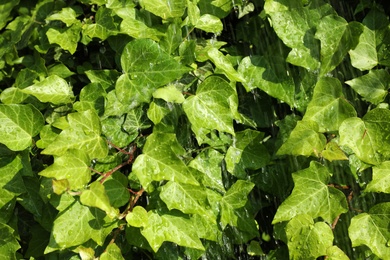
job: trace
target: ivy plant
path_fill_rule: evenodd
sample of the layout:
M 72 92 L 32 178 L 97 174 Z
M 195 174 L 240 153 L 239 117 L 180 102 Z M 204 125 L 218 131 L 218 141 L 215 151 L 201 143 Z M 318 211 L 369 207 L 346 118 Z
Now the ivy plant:
M 0 6 L 0 259 L 316 259 L 390 259 L 390 118 L 389 101 L 390 33 L 389 10 L 378 1 L 284 0 L 69 0 L 3 0 Z

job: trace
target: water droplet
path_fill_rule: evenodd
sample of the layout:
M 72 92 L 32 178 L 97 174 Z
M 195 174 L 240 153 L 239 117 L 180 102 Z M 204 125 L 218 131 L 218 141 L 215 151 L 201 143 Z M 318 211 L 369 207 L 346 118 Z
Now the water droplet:
M 388 240 L 386 244 L 387 247 L 390 247 L 390 240 Z

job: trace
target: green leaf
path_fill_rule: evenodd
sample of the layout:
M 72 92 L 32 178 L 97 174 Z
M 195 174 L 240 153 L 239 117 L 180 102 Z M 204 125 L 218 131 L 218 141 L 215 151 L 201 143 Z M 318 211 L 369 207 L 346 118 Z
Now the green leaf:
M 54 29 L 53 27 L 49 28 L 46 34 L 50 44 L 57 44 L 63 49 L 68 51 L 72 54 L 76 53 L 77 46 L 80 39 L 81 26 L 80 22 L 79 22 L 72 25 L 68 28 L 60 28 Z
M 45 254 L 57 250 L 61 250 L 75 246 L 81 245 L 91 239 L 99 245 L 103 245 L 104 242 L 108 234 L 117 226 L 116 222 L 112 222 L 102 211 L 84 206 L 74 199 L 71 204 L 59 214 L 54 223 L 48 246 L 45 250 Z
M 166 33 L 162 39 L 159 43 L 161 47 L 165 50 L 166 53 L 170 54 L 174 54 L 177 49 L 179 46 L 183 41 L 182 36 L 181 23 L 181 19 L 175 19 L 175 22 L 169 24 Z
M 238 219 L 239 217 L 236 210 L 244 207 L 247 201 L 247 197 L 251 190 L 253 189 L 254 185 L 253 183 L 241 180 L 237 180 L 229 189 L 224 195 L 221 201 L 221 224 L 224 229 L 227 225 L 234 226 L 238 226 Z
M 390 133 L 390 112 L 388 109 L 376 108 L 367 113 L 362 119 L 358 118 L 350 118 L 345 120 L 341 125 L 339 130 L 340 136 L 340 146 L 344 146 L 350 148 L 357 157 L 362 161 L 366 163 L 376 165 L 390 157 L 390 144 L 383 140 L 388 140 Z
M 138 132 L 128 134 L 122 127 L 124 123 L 125 117 L 123 116 L 121 117 L 110 117 L 103 120 L 102 121 L 102 131 L 105 136 L 108 140 L 114 144 L 119 147 L 124 147 L 128 145 L 138 136 Z
M 324 148 L 326 144 L 326 139 L 324 135 L 319 132 L 319 128 L 317 123 L 312 121 L 298 121 L 296 126 L 291 133 L 286 142 L 284 142 L 277 152 L 278 155 L 288 154 L 293 155 L 302 155 L 308 157 L 314 155 L 318 157 Z
M 347 84 L 353 88 L 357 93 L 363 97 L 363 99 L 368 101 L 376 105 L 384 101 L 385 97 L 387 96 L 389 87 L 390 77 L 389 73 L 383 69 L 378 70 L 371 70 L 366 74 L 364 75 L 345 82 Z
M 336 142 L 332 141 L 331 141 L 326 144 L 325 150 L 321 153 L 322 157 L 326 159 L 331 162 L 335 160 L 348 160 L 347 156 L 344 153 Z
M 87 35 L 91 38 L 98 38 L 103 41 L 107 39 L 110 36 L 115 35 L 117 34 L 119 30 L 118 30 L 113 17 L 113 13 L 110 9 L 102 7 L 100 7 L 96 13 L 95 18 L 95 23 L 93 24 L 87 24 L 83 26 L 83 33 Z
M 352 218 L 351 223 L 348 229 L 349 236 L 352 242 L 352 246 L 355 247 L 364 245 L 370 248 L 375 255 L 382 259 L 386 259 L 390 254 L 390 233 L 389 229 L 390 217 L 390 203 L 379 203 L 371 208 L 368 213 L 363 213 L 356 216 Z
M 42 115 L 38 109 L 31 105 L 20 105 L 12 104 L 8 105 L 0 104 L 0 118 L 1 122 L 0 127 L 0 143 L 4 144 L 10 149 L 14 151 L 21 151 L 32 145 L 32 138 L 38 134 L 44 124 L 44 119 Z
M 123 174 L 119 172 L 114 172 L 103 184 L 107 195 L 112 206 L 113 207 L 118 208 L 125 205 L 125 204 L 129 202 L 130 198 L 130 194 L 127 188 L 128 181 L 127 177 Z
M 346 20 L 338 15 L 329 15 L 324 17 L 323 17 L 317 27 L 317 30 L 315 34 L 316 39 L 320 40 L 321 48 L 320 52 L 321 56 L 321 60 L 320 75 L 322 76 L 331 71 L 338 65 L 340 64 L 352 46 L 352 38 L 351 31 Z
M 135 206 L 133 210 L 126 215 L 126 221 L 127 221 L 129 225 L 136 227 L 145 227 L 147 226 L 148 216 L 148 212 L 141 206 Z
M 17 240 L 18 237 L 15 234 L 15 230 L 14 230 L 9 226 L 5 224 L 0 222 L 0 234 L 2 234 L 2 238 L 0 241 L 0 257 L 4 259 L 16 260 L 17 259 L 16 254 L 17 250 L 21 248 Z
M 84 151 L 80 150 L 70 150 L 61 156 L 55 157 L 54 163 L 49 166 L 39 173 L 39 175 L 51 178 L 58 180 L 68 180 L 70 189 L 73 190 L 78 190 L 84 188 L 88 184 L 91 179 L 91 171 L 89 168 L 90 163 L 90 159 Z
M 222 19 L 223 18 L 227 16 L 231 11 L 233 6 L 233 2 L 229 0 L 215 0 L 211 1 L 207 0 L 198 0 L 198 5 L 200 10 L 202 14 L 211 14 L 216 16 Z
M 79 95 L 79 101 L 74 103 L 73 106 L 75 110 L 80 111 L 85 111 L 91 109 L 95 110 L 99 115 L 103 114 L 104 110 L 104 105 L 106 92 L 105 91 L 101 84 L 97 83 L 91 83 L 82 88 Z
M 246 169 L 251 170 L 255 170 L 259 169 L 267 164 L 270 160 L 270 156 L 266 148 L 262 143 L 264 136 L 264 134 L 260 132 L 248 129 L 241 132 L 237 132 L 232 147 L 231 145 L 226 153 L 225 159 L 227 170 L 232 174 L 239 178 L 246 179 L 247 175 L 245 171 Z
M 362 32 L 359 37 L 357 46 L 349 51 L 352 66 L 361 70 L 370 70 L 379 64 L 389 66 L 390 64 L 390 58 L 387 51 L 390 46 L 390 29 L 388 28 L 389 22 L 387 15 L 380 11 L 376 7 L 372 8 L 363 21 Z
M 283 0 L 279 1 L 273 0 L 265 1 L 264 9 L 266 14 L 270 16 L 273 28 L 278 36 L 284 43 L 286 45 L 292 49 L 288 55 L 287 62 L 311 70 L 318 70 L 320 67 L 320 43 L 315 37 L 315 29 L 323 18 L 328 15 L 334 14 L 332 7 L 328 4 L 323 3 L 321 0 L 310 1 L 307 5 L 304 5 L 303 1 L 293 1 Z
M 327 249 L 327 259 L 332 260 L 349 260 L 349 258 L 339 247 L 335 246 L 332 246 Z
M 201 131 L 207 130 L 210 131 L 214 129 L 222 132 L 226 132 L 234 135 L 233 120 L 228 100 L 233 95 L 235 95 L 235 91 L 226 81 L 219 77 L 215 76 L 212 76 L 205 79 L 198 87 L 195 95 L 188 97 L 183 104 L 183 108 L 188 118 L 192 125 L 192 129 L 199 139 Z
M 113 259 L 120 260 L 125 258 L 122 255 L 120 248 L 114 243 L 111 244 L 110 243 L 102 254 L 101 254 L 99 259 L 102 260 L 109 260 Z
M 143 154 L 137 157 L 133 165 L 133 172 L 138 178 L 145 189 L 148 189 L 151 182 L 156 181 L 168 180 L 175 181 L 187 184 L 198 185 L 197 181 L 193 176 L 190 170 L 180 158 L 185 152 L 176 139 L 175 134 L 159 133 L 154 133 L 149 135 L 143 149 Z
M 17 157 L 11 156 L 2 156 L 0 162 L 1 162 L 0 167 L 0 209 L 12 201 L 14 198 L 22 193 L 26 192 L 22 177 L 19 172 L 22 170 L 23 166 L 21 159 L 18 155 Z
M 185 99 L 182 93 L 173 85 L 168 85 L 168 86 L 161 88 L 160 88 L 153 92 L 153 97 L 155 98 L 159 98 L 164 100 L 167 102 L 179 103 L 183 103 Z
M 71 86 L 62 78 L 56 75 L 53 75 L 46 78 L 42 81 L 21 90 L 19 90 L 23 93 L 32 95 L 39 99 L 42 102 L 49 102 L 56 105 L 60 104 L 64 104 L 71 103 L 74 99 L 74 95 Z
M 290 259 L 312 259 L 314 260 L 321 256 L 327 255 L 327 249 L 333 245 L 333 234 L 331 228 L 326 223 L 322 222 L 314 223 L 313 219 L 309 215 L 303 214 L 295 217 L 290 221 L 288 223 L 286 227 L 286 233 L 288 241 L 287 245 L 288 244 Z
M 88 190 L 84 190 L 81 195 L 80 198 L 80 202 L 84 205 L 98 208 L 104 211 L 111 218 L 115 218 L 118 214 L 119 213 L 118 209 L 113 208 L 110 204 L 109 198 L 106 193 L 105 188 L 99 181 L 95 181 L 90 185 Z
M 208 33 L 213 33 L 218 35 L 222 32 L 223 28 L 223 25 L 220 19 L 217 17 L 213 15 L 208 14 L 204 14 L 197 19 L 195 24 L 195 28 L 202 30 Z
M 324 77 L 324 78 L 319 79 L 315 87 L 312 99 L 308 105 L 306 112 L 303 118 L 303 121 L 308 120 L 316 122 L 319 127 L 319 132 L 328 132 L 337 131 L 344 120 L 351 117 L 356 117 L 356 112 L 354 108 L 344 97 L 341 84 L 337 78 Z
M 205 189 L 200 186 L 191 185 L 170 181 L 161 188 L 160 197 L 166 204 L 169 210 L 177 209 L 187 214 L 198 214 L 204 218 L 211 223 L 216 223 L 216 217 L 210 209 L 210 206 L 207 199 L 207 195 Z
M 289 75 L 284 58 L 276 56 L 269 58 L 262 56 L 253 56 L 251 57 L 246 57 L 239 63 L 238 72 L 242 74 L 245 80 L 243 84 L 248 92 L 254 89 L 258 88 L 260 89 L 269 95 L 278 99 L 283 102 L 285 102 L 294 108 L 296 106 L 294 98 L 295 92 L 294 80 Z
M 45 19 L 48 21 L 50 21 L 59 20 L 66 24 L 67 27 L 69 27 L 75 23 L 79 22 L 78 21 L 76 17 L 77 17 L 77 15 L 74 9 L 69 7 L 65 7 L 67 8 L 64 8 L 60 11 L 51 15 Z
M 230 60 L 220 51 L 217 48 L 213 47 L 214 48 L 210 48 L 207 52 L 207 54 L 210 59 L 215 65 L 218 69 L 221 69 L 228 78 L 232 81 L 236 81 L 241 82 L 245 81 L 245 80 L 234 68 Z
M 314 219 L 320 217 L 324 219 L 329 224 L 333 223 L 334 219 L 341 214 L 348 211 L 348 207 L 345 195 L 339 190 L 328 185 L 331 173 L 325 167 L 318 163 L 312 161 L 309 168 L 304 169 L 292 174 L 294 182 L 294 188 L 291 194 L 279 207 L 274 218 L 272 223 L 276 223 L 289 220 L 301 214 L 306 214 Z
M 163 18 L 165 20 L 177 17 L 181 17 L 184 13 L 186 6 L 186 0 L 176 0 L 172 1 L 168 0 L 140 0 L 140 5 L 148 11 L 159 17 Z
M 368 183 L 368 184 L 365 190 L 367 192 L 379 192 L 390 193 L 390 161 L 385 161 L 379 165 L 372 167 L 373 170 L 373 174 L 372 181 Z

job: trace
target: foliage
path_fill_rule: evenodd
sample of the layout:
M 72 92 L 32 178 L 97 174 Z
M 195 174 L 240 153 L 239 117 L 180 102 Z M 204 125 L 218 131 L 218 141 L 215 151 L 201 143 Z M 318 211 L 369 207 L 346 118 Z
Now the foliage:
M 0 259 L 153 259 L 308 259 L 388 259 L 390 252 L 390 112 L 389 107 L 390 25 L 387 13 L 377 1 L 273 0 L 234 1 L 226 0 L 35 0 L 4 0 L 0 4 Z

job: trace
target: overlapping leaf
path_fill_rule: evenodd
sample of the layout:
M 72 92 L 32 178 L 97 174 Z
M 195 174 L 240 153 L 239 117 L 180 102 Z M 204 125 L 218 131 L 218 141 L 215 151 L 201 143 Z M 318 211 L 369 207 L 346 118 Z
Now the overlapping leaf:
M 308 105 L 307 110 L 302 120 L 310 120 L 316 122 L 319 127 L 319 132 L 326 132 L 337 131 L 344 120 L 348 118 L 357 116 L 354 108 L 344 97 L 341 84 L 337 78 L 324 77 L 319 80 L 315 86 L 313 96 L 311 101 Z
M 19 243 L 18 243 L 16 235 L 14 233 L 16 232 L 11 227 L 1 222 L 0 223 L 0 233 L 2 234 L 2 238 L 0 241 L 0 257 L 4 259 L 17 259 L 16 256 L 16 252 L 20 247 Z
M 176 0 L 172 1 L 166 0 L 141 0 L 140 3 L 141 6 L 150 12 L 166 20 L 167 19 L 178 17 L 182 16 L 185 10 L 186 6 L 186 0 Z
M 368 184 L 365 190 L 367 192 L 379 192 L 390 193 L 390 161 L 386 161 L 378 165 L 373 167 L 373 174 L 372 181 L 368 183 Z
M 44 119 L 42 115 L 38 109 L 31 105 L 18 105 L 14 104 L 8 105 L 0 104 L 0 118 L 1 122 L 0 127 L 0 143 L 4 144 L 10 149 L 16 151 L 20 151 L 25 149 L 32 144 L 32 138 L 38 134 L 44 124 Z
M 93 24 L 88 24 L 83 26 L 83 33 L 87 35 L 91 38 L 95 37 L 101 39 L 99 40 L 104 40 L 108 38 L 110 36 L 118 34 L 118 30 L 113 18 L 112 13 L 113 12 L 109 9 L 104 7 L 100 7 L 96 13 L 95 19 L 95 23 Z
M 294 188 L 291 194 L 279 207 L 273 220 L 273 223 L 277 223 L 283 221 L 287 221 L 301 214 L 306 214 L 314 219 L 320 217 L 324 219 L 328 224 L 332 223 L 335 218 L 342 213 L 347 212 L 348 207 L 345 195 L 337 189 L 328 185 L 330 174 L 326 168 L 318 163 L 314 162 L 310 162 L 310 167 L 297 172 L 293 174 Z
M 386 259 L 390 254 L 390 232 L 389 228 L 390 222 L 390 203 L 381 203 L 374 206 L 370 209 L 368 213 L 363 213 L 356 216 L 352 218 L 351 223 L 348 229 L 349 236 L 351 239 L 353 247 L 364 245 L 370 248 L 375 255 L 382 259 Z

